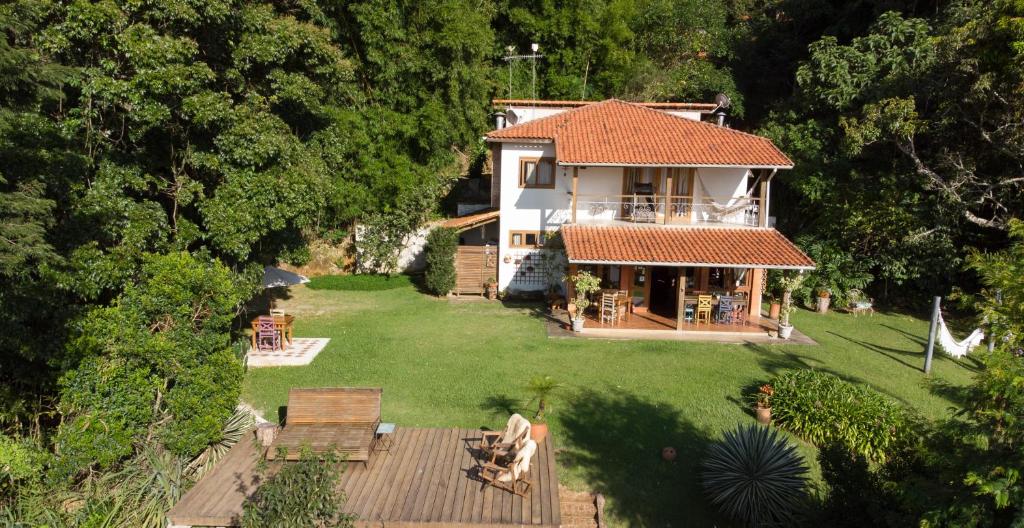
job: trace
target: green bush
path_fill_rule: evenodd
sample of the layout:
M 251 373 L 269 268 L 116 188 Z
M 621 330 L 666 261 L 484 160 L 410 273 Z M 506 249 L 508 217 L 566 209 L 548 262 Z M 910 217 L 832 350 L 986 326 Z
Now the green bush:
M 458 234 L 456 230 L 449 228 L 436 228 L 429 233 L 425 249 L 426 266 L 425 271 L 425 284 L 428 290 L 437 295 L 446 295 L 455 288 L 456 282 L 455 258 L 458 244 Z
M 333 453 L 316 456 L 304 448 L 298 461 L 286 464 L 279 471 L 264 482 L 250 501 L 245 504 L 241 525 L 245 528 L 281 527 L 286 528 L 306 528 L 353 527 L 353 518 L 341 512 L 344 494 L 336 487 L 342 471 L 339 458 Z
M 712 445 L 703 463 L 702 479 L 706 494 L 722 513 L 748 526 L 789 525 L 805 495 L 807 466 L 795 447 L 776 431 L 763 426 L 747 425 L 725 433 L 722 441 Z
M 27 482 L 37 479 L 41 472 L 43 465 L 43 454 L 27 440 L 15 437 L 9 437 L 0 432 L 0 504 L 5 503 L 5 498 Z
M 914 429 L 917 417 L 908 410 L 868 387 L 853 385 L 831 374 L 813 370 L 793 370 L 785 373 L 770 381 L 775 393 L 771 398 L 772 417 L 776 424 L 789 430 L 808 441 L 820 446 L 835 442 L 843 445 L 853 452 L 875 461 L 884 462 L 889 451 L 906 445 L 915 437 Z
M 357 275 L 330 275 L 311 278 L 306 285 L 309 289 L 320 290 L 353 291 L 379 291 L 411 286 L 411 279 L 405 275 L 396 275 L 392 276 L 371 274 L 359 274 Z

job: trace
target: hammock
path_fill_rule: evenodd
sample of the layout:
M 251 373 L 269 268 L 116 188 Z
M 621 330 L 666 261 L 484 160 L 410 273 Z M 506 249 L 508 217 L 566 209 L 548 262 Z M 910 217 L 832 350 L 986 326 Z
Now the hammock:
M 961 341 L 956 341 L 949 331 L 942 317 L 941 313 L 939 313 L 938 320 L 939 346 L 947 354 L 955 358 L 960 358 L 965 356 L 974 348 L 980 344 L 984 338 L 984 334 L 980 328 L 975 330 L 965 339 Z
M 698 174 L 697 179 L 708 205 L 717 216 L 727 216 L 745 209 L 754 203 L 751 201 L 754 191 L 757 187 L 756 183 L 750 187 L 745 195 L 741 197 L 732 197 L 735 201 L 732 205 L 719 203 L 711 197 L 709 191 Z

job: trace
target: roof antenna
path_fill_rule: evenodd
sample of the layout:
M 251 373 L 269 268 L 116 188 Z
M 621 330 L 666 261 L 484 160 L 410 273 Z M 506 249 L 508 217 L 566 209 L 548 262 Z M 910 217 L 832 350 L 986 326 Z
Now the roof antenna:
M 512 65 L 514 61 L 521 60 L 530 59 L 532 68 L 531 93 L 533 100 L 532 106 L 535 107 L 537 98 L 536 87 L 536 60 L 544 56 L 539 53 L 539 43 L 531 43 L 531 54 L 515 54 L 515 46 L 508 46 L 506 49 L 508 53 L 503 59 L 509 64 L 509 99 L 512 99 Z
M 714 101 L 716 105 L 716 108 L 712 114 L 717 118 L 717 123 L 720 127 L 725 125 L 726 110 L 731 104 L 731 100 L 725 93 L 720 93 L 715 96 Z

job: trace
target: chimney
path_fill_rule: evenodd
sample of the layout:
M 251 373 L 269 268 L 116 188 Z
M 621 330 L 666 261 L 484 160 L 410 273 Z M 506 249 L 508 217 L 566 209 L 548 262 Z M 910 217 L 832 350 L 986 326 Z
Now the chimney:
M 720 108 L 713 113 L 714 117 L 715 115 L 716 121 L 718 126 L 725 126 L 726 110 Z
M 502 129 L 506 127 L 506 114 L 500 111 L 493 114 L 495 121 L 496 130 Z

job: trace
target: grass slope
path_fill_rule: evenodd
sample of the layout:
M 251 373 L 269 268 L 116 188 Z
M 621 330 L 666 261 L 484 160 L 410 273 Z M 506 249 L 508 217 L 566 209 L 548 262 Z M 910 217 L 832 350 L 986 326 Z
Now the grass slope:
M 317 291 L 299 285 L 281 305 L 297 316 L 295 334 L 307 337 L 331 337 L 331 342 L 310 366 L 256 369 L 247 372 L 243 397 L 274 420 L 291 387 L 338 386 L 383 386 L 383 419 L 407 426 L 502 428 L 510 412 L 526 412 L 524 385 L 533 375 L 551 375 L 566 386 L 554 402 L 549 422 L 558 449 L 560 480 L 568 486 L 605 493 L 614 525 L 645 526 L 707 526 L 723 524 L 702 497 L 696 468 L 709 441 L 719 438 L 723 429 L 754 421 L 744 395 L 779 372 L 793 368 L 814 368 L 828 371 L 852 382 L 865 383 L 932 418 L 945 417 L 952 402 L 929 388 L 921 371 L 927 323 L 909 316 L 889 314 L 855 318 L 844 314 L 819 315 L 804 311 L 794 314 L 795 326 L 819 342 L 820 346 L 776 345 L 765 346 L 643 341 L 615 341 L 547 338 L 542 318 L 530 307 L 512 308 L 489 302 L 452 302 L 420 294 L 411 286 L 381 291 Z M 971 364 L 937 356 L 931 378 L 955 386 L 969 382 Z M 676 446 L 680 456 L 674 464 L 661 461 L 660 453 L 663 446 Z M 801 450 L 817 473 L 814 447 L 801 443 Z

